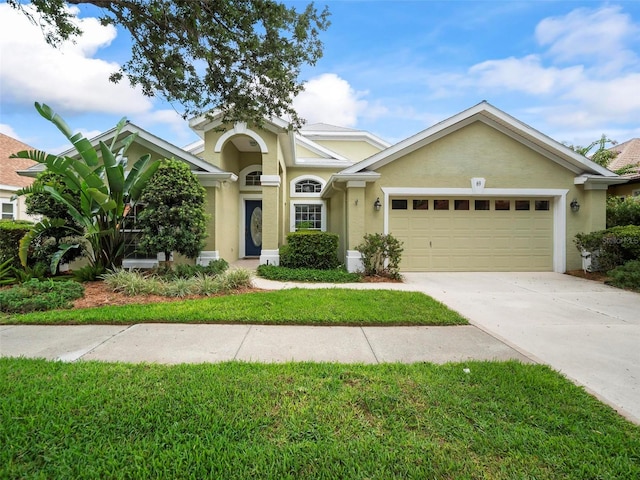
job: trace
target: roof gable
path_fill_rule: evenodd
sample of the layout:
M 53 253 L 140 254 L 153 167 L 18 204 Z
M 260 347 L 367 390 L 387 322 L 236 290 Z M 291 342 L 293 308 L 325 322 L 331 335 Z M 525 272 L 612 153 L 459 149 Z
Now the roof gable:
M 443 137 L 477 121 L 483 122 L 571 171 L 577 175 L 594 175 L 617 178 L 617 175 L 520 121 L 493 106 L 484 100 L 478 104 L 412 136 L 340 172 L 347 175 L 369 170 L 375 170 Z

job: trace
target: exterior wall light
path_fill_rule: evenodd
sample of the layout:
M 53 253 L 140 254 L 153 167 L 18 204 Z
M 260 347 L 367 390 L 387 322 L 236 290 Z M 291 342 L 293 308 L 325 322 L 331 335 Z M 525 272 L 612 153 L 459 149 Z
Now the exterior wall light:
M 376 211 L 378 211 L 380 210 L 382 205 L 380 201 L 379 196 L 374 203 L 374 207 Z
M 570 204 L 570 209 L 571 207 L 572 212 L 578 212 L 580 208 L 580 204 L 578 203 L 577 199 L 574 198 Z

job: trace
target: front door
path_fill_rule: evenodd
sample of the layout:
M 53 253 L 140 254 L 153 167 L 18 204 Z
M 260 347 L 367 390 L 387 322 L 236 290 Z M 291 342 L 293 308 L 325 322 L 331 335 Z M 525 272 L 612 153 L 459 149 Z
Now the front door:
M 245 200 L 245 256 L 251 257 L 260 256 L 262 243 L 262 200 Z

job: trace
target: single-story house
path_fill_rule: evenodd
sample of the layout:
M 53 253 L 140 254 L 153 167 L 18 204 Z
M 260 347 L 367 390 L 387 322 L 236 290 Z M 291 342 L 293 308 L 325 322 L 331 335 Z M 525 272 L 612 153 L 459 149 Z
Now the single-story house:
M 155 158 L 172 157 L 187 162 L 206 189 L 210 220 L 207 243 L 199 262 L 222 258 L 230 262 L 245 257 L 260 258 L 260 263 L 279 264 L 279 248 L 300 222 L 313 229 L 339 234 L 339 254 L 350 271 L 360 269 L 361 261 L 357 248 L 366 233 L 391 233 L 405 244 L 400 268 L 404 271 L 563 271 L 581 268 L 581 258 L 573 242 L 575 234 L 605 228 L 605 200 L 608 187 L 624 181 L 620 177 L 484 101 L 394 145 L 364 131 L 321 124 L 307 125 L 296 132 L 282 119 L 266 119 L 260 127 L 240 123 L 224 125 L 221 116 L 204 116 L 190 120 L 190 126 L 203 140 L 182 150 L 130 123 L 122 133 L 138 132 L 138 139 L 128 152 L 131 159 L 150 151 Z M 91 141 L 113 138 L 113 129 Z M 33 175 L 39 165 L 25 174 Z
M 32 184 L 34 179 L 18 175 L 17 171 L 27 169 L 37 163 L 27 159 L 13 159 L 9 158 L 11 154 L 24 150 L 32 150 L 32 147 L 10 136 L 0 133 L 0 196 L 1 218 L 11 220 L 28 220 L 32 221 L 36 218 L 27 214 L 24 196 L 13 200 L 12 198 L 16 191 Z

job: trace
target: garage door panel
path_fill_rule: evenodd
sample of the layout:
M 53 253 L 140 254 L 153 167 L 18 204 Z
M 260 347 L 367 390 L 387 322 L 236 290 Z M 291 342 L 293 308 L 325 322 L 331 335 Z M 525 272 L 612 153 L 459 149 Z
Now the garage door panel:
M 512 210 L 496 211 L 492 200 L 491 209 L 475 211 L 473 198 L 469 198 L 470 210 L 453 210 L 454 201 L 450 201 L 451 210 L 412 210 L 410 201 L 408 210 L 391 210 L 389 217 L 390 232 L 405 244 L 400 268 L 407 271 L 550 271 L 553 267 L 553 211 L 513 210 L 515 203 L 511 202 Z M 429 206 L 433 206 L 433 199 L 429 198 Z M 534 202 L 531 198 L 530 203 L 533 209 Z

